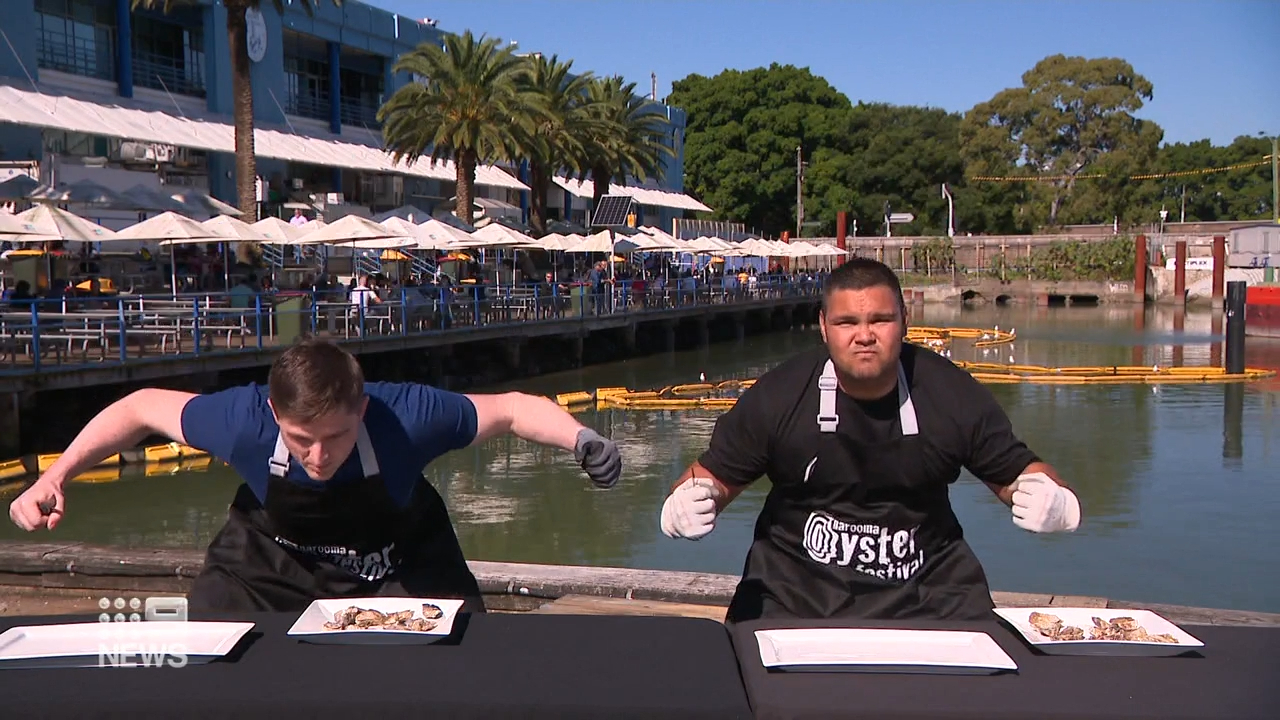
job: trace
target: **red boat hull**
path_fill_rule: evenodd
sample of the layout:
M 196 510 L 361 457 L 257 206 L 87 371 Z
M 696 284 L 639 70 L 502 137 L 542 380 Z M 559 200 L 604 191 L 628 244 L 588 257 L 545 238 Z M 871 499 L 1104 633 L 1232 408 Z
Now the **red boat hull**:
M 1280 286 L 1251 286 L 1246 290 L 1245 331 L 1247 336 L 1280 338 Z

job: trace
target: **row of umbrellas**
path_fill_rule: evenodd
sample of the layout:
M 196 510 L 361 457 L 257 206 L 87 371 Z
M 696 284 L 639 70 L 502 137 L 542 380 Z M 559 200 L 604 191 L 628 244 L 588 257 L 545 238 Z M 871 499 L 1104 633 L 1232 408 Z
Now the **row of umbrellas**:
M 329 224 L 319 219 L 295 226 L 273 216 L 251 224 L 226 214 L 200 222 L 170 210 L 119 231 L 113 231 L 56 206 L 42 203 L 18 215 L 0 214 L 0 239 L 12 242 L 43 242 L 61 240 L 88 242 L 108 242 L 120 240 L 159 241 L 161 245 L 220 242 L 248 242 L 278 245 L 331 245 L 364 249 L 382 249 L 446 251 L 470 249 L 533 249 L 579 253 L 609 253 L 660 252 L 702 254 L 721 257 L 791 258 L 841 256 L 846 252 L 830 245 L 752 239 L 735 243 L 712 237 L 682 240 L 651 226 L 624 236 L 608 229 L 587 236 L 552 234 L 536 239 L 501 223 L 492 223 L 470 233 L 433 217 L 419 224 L 401 217 L 391 217 L 381 223 L 351 214 Z

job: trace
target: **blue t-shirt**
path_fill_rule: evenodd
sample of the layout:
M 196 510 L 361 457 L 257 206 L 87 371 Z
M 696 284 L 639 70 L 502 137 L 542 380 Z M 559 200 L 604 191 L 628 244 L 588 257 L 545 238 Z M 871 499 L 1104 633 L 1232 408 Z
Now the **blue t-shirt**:
M 477 435 L 477 417 L 474 405 L 466 396 L 415 383 L 366 383 L 365 388 L 369 401 L 364 420 L 386 488 L 395 502 L 404 507 L 412 496 L 412 489 L 428 463 L 451 450 L 467 447 Z M 184 408 L 181 421 L 186 443 L 230 464 L 246 482 L 261 502 L 265 500 L 270 471 L 267 463 L 273 454 L 279 429 L 268 403 L 267 386 L 254 384 L 193 397 Z M 349 457 L 327 483 L 354 481 L 363 477 L 358 451 L 354 446 Z M 287 479 L 305 486 L 321 487 L 325 484 L 311 479 L 296 459 L 291 459 Z

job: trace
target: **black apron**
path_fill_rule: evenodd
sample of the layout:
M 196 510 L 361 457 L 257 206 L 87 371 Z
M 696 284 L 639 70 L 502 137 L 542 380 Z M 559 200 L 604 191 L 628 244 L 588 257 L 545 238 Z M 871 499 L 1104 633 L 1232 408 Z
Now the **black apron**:
M 366 428 L 361 424 L 357 444 L 364 479 L 311 489 L 285 479 L 291 458 L 281 438 L 277 438 L 264 505 L 246 484 L 241 485 L 231 506 L 228 521 L 210 545 L 203 570 L 196 579 L 188 598 L 192 611 L 302 611 L 316 598 L 398 596 L 464 599 L 464 612 L 484 612 L 479 585 L 466 563 L 443 500 L 424 477 L 415 484 L 407 507 L 399 508 L 385 488 Z
M 761 511 L 743 574 L 728 611 L 729 622 L 772 617 L 896 619 L 901 618 L 988 619 L 993 606 L 984 571 L 965 540 L 949 501 L 946 468 L 928 468 L 908 381 L 900 363 L 898 370 L 898 403 L 902 436 L 884 443 L 869 443 L 837 430 L 836 398 L 839 386 L 832 361 L 828 360 L 819 381 L 819 448 L 799 483 L 774 484 Z

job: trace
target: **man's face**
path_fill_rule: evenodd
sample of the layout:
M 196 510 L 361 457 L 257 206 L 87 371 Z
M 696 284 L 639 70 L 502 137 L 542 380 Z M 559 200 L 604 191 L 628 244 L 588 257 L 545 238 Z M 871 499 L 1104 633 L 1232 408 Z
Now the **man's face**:
M 899 300 L 888 286 L 876 286 L 857 290 L 843 289 L 834 291 L 828 299 L 827 306 L 820 316 L 820 329 L 834 364 L 843 376 L 855 380 L 873 380 L 895 372 L 905 331 Z
M 328 481 L 349 457 L 356 443 L 360 425 L 369 399 L 364 398 L 358 412 L 335 412 L 307 422 L 298 422 L 276 415 L 282 438 L 292 457 L 301 464 L 308 476 L 317 481 Z

